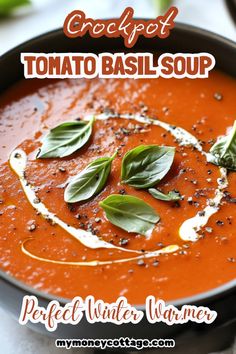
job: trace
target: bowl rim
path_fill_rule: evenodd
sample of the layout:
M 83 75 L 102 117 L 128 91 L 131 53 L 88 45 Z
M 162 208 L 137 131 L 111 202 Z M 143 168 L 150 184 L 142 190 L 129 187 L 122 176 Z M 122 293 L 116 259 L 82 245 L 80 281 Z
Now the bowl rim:
M 164 301 L 168 304 L 171 304 L 177 307 L 182 307 L 183 305 L 192 304 L 198 305 L 203 304 L 207 304 L 220 297 L 222 297 L 232 292 L 236 289 L 236 278 L 217 287 L 211 289 L 191 296 L 179 298 L 172 300 Z M 50 301 L 55 300 L 64 305 L 72 300 L 70 299 L 62 297 L 38 290 L 24 283 L 13 276 L 7 274 L 4 270 L 0 269 L 0 279 L 19 290 L 27 293 L 27 295 L 35 295 L 39 300 Z M 175 27 L 174 29 L 186 32 L 186 31 L 205 38 L 207 40 L 220 43 L 229 47 L 236 51 L 236 42 L 233 41 L 223 36 L 196 26 L 175 22 Z M 31 45 L 42 39 L 46 40 L 49 38 L 63 33 L 62 27 L 49 31 L 34 37 L 14 47 L 1 55 L 0 56 L 0 65 L 2 60 L 4 60 L 11 55 L 21 51 L 26 46 Z M 133 304 L 137 309 L 145 312 L 145 304 Z M 146 17 L 142 20 L 148 20 Z

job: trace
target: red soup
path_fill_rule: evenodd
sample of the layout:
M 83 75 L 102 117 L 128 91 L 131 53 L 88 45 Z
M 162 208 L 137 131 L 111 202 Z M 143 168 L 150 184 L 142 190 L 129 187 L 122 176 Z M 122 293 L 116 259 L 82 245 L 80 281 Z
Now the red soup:
M 103 80 L 21 81 L 5 92 L 0 100 L 0 267 L 8 274 L 36 289 L 52 294 L 68 298 L 91 295 L 109 302 L 124 294 L 132 304 L 142 303 L 149 294 L 167 300 L 190 296 L 216 287 L 235 278 L 236 270 L 236 236 L 235 232 L 236 212 L 236 173 L 209 162 L 208 153 L 220 135 L 229 137 L 236 116 L 235 103 L 236 84 L 235 80 L 215 70 L 207 80 L 173 79 L 123 80 L 119 79 Z M 64 192 L 75 176 L 80 176 L 74 192 L 81 196 L 81 175 L 94 160 L 103 157 L 110 157 L 117 152 L 98 188 L 99 172 L 91 178 L 87 177 L 85 189 L 88 193 L 83 200 L 68 202 Z M 67 121 L 75 123 L 69 131 L 59 130 L 57 141 L 62 157 L 55 156 L 49 134 L 51 129 Z M 114 194 L 116 203 L 121 196 L 127 205 L 118 204 L 105 208 L 106 198 Z M 172 147 L 173 161 L 165 160 L 164 148 Z M 128 197 L 137 197 L 142 204 L 131 205 Z M 145 210 L 149 207 L 155 217 L 150 222 Z M 137 167 L 137 147 L 144 151 L 140 156 Z M 159 158 L 153 155 L 155 148 L 159 148 Z M 85 136 L 76 139 L 85 127 Z M 134 174 L 130 179 L 123 179 L 125 174 Z M 145 179 L 153 179 L 150 185 L 144 183 Z M 166 165 L 170 164 L 165 174 L 162 167 Z M 53 152 L 43 155 L 44 148 Z M 151 148 L 145 156 L 145 147 Z M 133 183 L 139 178 L 140 186 Z M 157 168 L 161 175 L 157 179 Z M 77 148 L 70 150 L 78 142 Z M 144 211 L 139 214 L 144 204 Z

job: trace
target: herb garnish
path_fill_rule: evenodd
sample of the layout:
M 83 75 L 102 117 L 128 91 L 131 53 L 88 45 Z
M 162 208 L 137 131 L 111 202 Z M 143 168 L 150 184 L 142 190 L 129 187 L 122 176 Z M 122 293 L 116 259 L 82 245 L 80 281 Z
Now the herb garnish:
M 111 164 L 115 157 L 117 153 L 116 151 L 113 156 L 109 157 L 104 157 L 96 159 L 92 162 L 76 176 L 74 177 L 68 185 L 65 190 L 64 196 L 64 200 L 69 203 L 73 203 L 86 200 L 99 193 L 103 188 L 106 182 L 111 169 Z
M 219 138 L 217 142 L 211 147 L 210 151 L 207 155 L 207 161 L 219 166 L 227 168 L 227 169 L 236 171 L 236 121 L 234 121 L 234 124 L 229 134 L 225 136 Z
M 20 8 L 19 7 L 31 4 L 31 0 L 0 0 L 0 17 L 3 16 L 7 16 L 16 9 Z
M 176 201 L 181 200 L 181 196 L 180 193 L 174 190 L 169 192 L 168 194 L 165 194 L 158 190 L 153 188 L 149 188 L 148 191 L 154 198 L 159 200 L 166 201 Z
M 158 183 L 167 173 L 169 171 L 174 159 L 175 149 L 174 147 L 170 147 L 154 145 L 140 145 L 125 154 L 122 163 L 122 169 L 121 174 L 122 182 L 136 188 L 146 188 L 151 187 Z
M 99 203 L 105 212 L 107 219 L 113 224 L 119 227 L 128 232 L 133 232 L 141 234 L 149 237 L 156 223 L 160 220 L 159 216 L 153 208 L 142 200 L 136 197 L 128 195 L 115 195 L 111 195 L 104 200 Z
M 70 155 L 82 147 L 89 139 L 92 132 L 92 127 L 95 119 L 93 115 L 89 121 L 81 121 L 65 122 L 50 130 L 49 134 L 46 135 L 42 141 L 42 145 L 37 157 L 38 158 L 47 158 L 64 157 Z

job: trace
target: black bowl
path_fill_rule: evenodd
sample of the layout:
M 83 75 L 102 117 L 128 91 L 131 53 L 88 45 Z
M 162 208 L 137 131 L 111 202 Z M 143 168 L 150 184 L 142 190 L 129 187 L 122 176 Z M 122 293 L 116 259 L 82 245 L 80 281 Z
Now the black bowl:
M 199 294 L 193 297 L 180 299 L 169 302 L 180 308 L 183 304 L 189 304 L 209 306 L 213 310 L 217 311 L 218 316 L 215 322 L 210 325 L 198 324 L 190 322 L 186 324 L 169 326 L 162 323 L 152 325 L 144 318 L 138 325 L 128 324 L 124 325 L 104 324 L 90 324 L 84 319 L 76 326 L 61 324 L 55 332 L 48 333 L 43 325 L 29 323 L 29 327 L 39 332 L 59 338 L 117 338 L 122 337 L 145 338 L 174 338 L 176 342 L 176 348 L 172 349 L 172 353 L 184 353 L 189 352 L 202 354 L 222 349 L 230 345 L 236 333 L 236 279 L 222 286 L 207 292 Z M 87 36 L 77 39 L 68 39 L 60 29 L 35 38 L 17 47 L 0 57 L 1 86 L 0 93 L 18 80 L 23 78 L 23 66 L 20 62 L 20 52 L 86 52 L 91 51 L 96 53 L 104 51 L 117 52 L 126 50 L 121 38 L 110 39 L 104 37 L 97 39 Z M 179 52 L 208 52 L 215 56 L 217 67 L 232 76 L 236 76 L 236 44 L 215 34 L 196 28 L 187 25 L 177 24 L 169 37 L 165 40 L 140 38 L 132 51 L 147 51 L 152 52 L 161 51 L 174 53 Z M 61 304 L 65 304 L 68 300 L 60 298 L 38 291 L 23 284 L 0 270 L 0 305 L 7 310 L 17 319 L 19 316 L 23 295 L 32 294 L 38 297 L 40 305 L 46 307 L 49 301 L 56 298 Z M 137 307 L 145 312 L 144 305 Z

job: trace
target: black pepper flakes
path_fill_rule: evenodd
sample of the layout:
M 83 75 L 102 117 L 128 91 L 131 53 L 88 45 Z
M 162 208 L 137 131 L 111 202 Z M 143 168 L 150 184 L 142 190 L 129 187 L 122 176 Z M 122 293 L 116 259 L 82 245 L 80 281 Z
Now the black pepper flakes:
M 109 107 L 105 107 L 103 111 L 104 114 L 108 115 L 112 115 L 112 116 L 116 114 L 115 110 L 113 108 Z
M 61 166 L 60 168 L 59 166 L 59 171 L 63 173 L 67 171 L 66 170 L 65 168 Z
M 16 154 L 15 152 L 14 158 L 20 158 L 21 156 L 21 154 L 17 152 Z
M 172 203 L 172 208 L 180 208 L 180 204 L 179 201 L 174 201 L 173 205 Z
M 120 189 L 119 192 L 119 194 L 123 195 L 127 194 L 125 189 Z
M 37 197 L 35 199 L 34 197 L 33 204 L 38 204 L 42 201 L 39 200 L 41 199 Z
M 67 205 L 70 212 L 74 212 L 76 210 L 75 206 L 70 203 L 67 204 Z
M 211 139 L 209 140 L 208 141 L 209 146 L 210 145 L 214 145 L 216 141 L 215 139 Z
M 92 234 L 96 235 L 97 231 L 90 222 L 89 224 L 88 222 L 87 227 L 87 231 L 92 233 Z
M 34 224 L 32 224 L 27 227 L 28 231 L 32 232 L 36 229 L 36 225 Z
M 129 136 L 131 132 L 131 131 L 125 128 L 121 127 L 120 129 L 122 133 L 126 136 Z
M 231 196 L 229 192 L 227 191 L 225 191 L 224 194 L 224 196 L 227 202 L 232 203 L 236 203 L 236 198 L 232 197 Z
M 145 263 L 143 259 L 139 259 L 137 262 L 137 265 L 140 266 L 145 266 Z
M 187 249 L 191 246 L 189 244 L 183 244 L 183 248 Z
M 162 242 L 158 242 L 156 245 L 158 246 L 156 247 L 162 247 L 160 248 L 164 247 L 164 244 Z
M 147 113 L 149 109 L 147 106 L 143 106 L 141 110 L 141 113 Z
M 205 211 L 203 210 L 204 211 L 199 211 L 198 214 L 200 217 L 204 217 L 205 215 Z
M 212 228 L 207 226 L 206 229 L 205 227 L 206 232 L 211 233 L 213 232 L 213 229 Z
M 158 260 L 154 260 L 152 264 L 155 268 L 156 267 L 159 265 L 159 261 Z
M 178 253 L 181 255 L 187 255 L 187 251 L 185 250 L 180 250 Z
M 223 97 L 223 96 L 220 92 L 216 92 L 215 94 L 214 92 L 214 98 L 218 101 L 222 101 Z
M 162 110 L 166 115 L 169 111 L 169 108 L 164 106 L 162 109 Z
M 192 197 L 188 197 L 187 201 L 189 205 L 192 205 L 193 204 L 193 200 Z
M 126 246 L 129 242 L 129 240 L 124 238 L 122 238 L 119 240 L 119 244 L 122 246 Z

